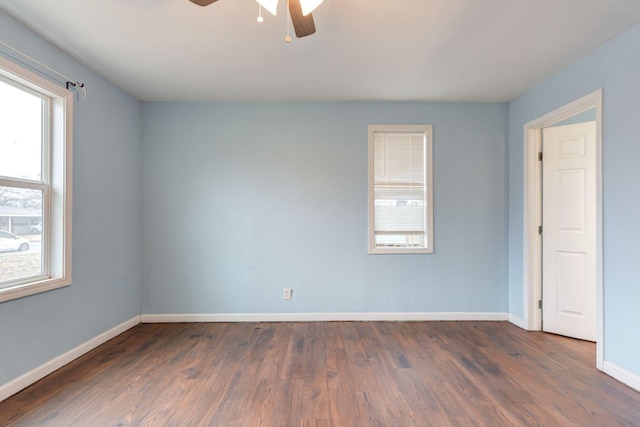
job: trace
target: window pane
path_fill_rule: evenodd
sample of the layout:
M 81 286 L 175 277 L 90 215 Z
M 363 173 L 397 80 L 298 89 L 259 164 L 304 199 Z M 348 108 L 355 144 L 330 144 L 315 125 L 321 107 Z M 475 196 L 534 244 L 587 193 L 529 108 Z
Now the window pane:
M 8 177 L 40 181 L 42 172 L 42 98 L 8 84 L 0 80 L 0 175 Z
M 416 232 L 425 232 L 426 227 L 425 220 L 425 210 L 424 203 L 416 201 L 421 204 L 409 205 L 403 204 L 403 201 L 392 201 L 398 204 L 383 206 L 385 205 L 378 205 L 376 200 L 375 213 L 375 231 L 392 231 L 405 232 L 409 231 Z
M 42 191 L 36 190 L 0 186 L 0 288 L 3 282 L 12 281 L 43 274 L 42 249 L 42 205 L 43 198 Z
M 382 133 L 378 132 L 374 134 L 375 184 L 383 184 L 387 185 L 400 184 L 422 184 L 425 180 L 425 148 L 426 142 L 424 134 L 390 133 Z

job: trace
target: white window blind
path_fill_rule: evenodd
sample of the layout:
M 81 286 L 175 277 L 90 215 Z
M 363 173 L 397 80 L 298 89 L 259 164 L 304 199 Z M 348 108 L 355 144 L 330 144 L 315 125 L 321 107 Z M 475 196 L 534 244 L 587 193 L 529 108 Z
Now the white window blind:
M 370 181 L 369 185 L 370 211 L 370 253 L 393 253 L 432 252 L 431 234 L 431 209 L 430 168 L 431 126 L 389 126 L 371 125 L 370 130 Z

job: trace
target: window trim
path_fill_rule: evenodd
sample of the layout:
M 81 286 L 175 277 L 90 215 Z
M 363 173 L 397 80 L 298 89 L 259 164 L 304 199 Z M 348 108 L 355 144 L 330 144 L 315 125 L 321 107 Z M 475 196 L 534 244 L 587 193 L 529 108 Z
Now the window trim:
M 49 99 L 49 110 L 43 112 L 43 119 L 48 118 L 49 122 L 48 131 L 43 137 L 48 139 L 48 146 L 43 147 L 43 183 L 47 181 L 44 175 L 48 173 L 48 195 L 43 195 L 43 222 L 45 226 L 43 230 L 43 271 L 46 276 L 39 276 L 8 282 L 7 286 L 0 289 L 0 302 L 16 299 L 71 285 L 72 280 L 72 164 L 73 96 L 72 92 L 41 76 L 18 65 L 4 57 L 0 57 L 0 76 L 8 80 Z
M 433 224 L 433 164 L 432 160 L 433 156 L 433 125 L 406 125 L 392 124 L 390 125 L 378 124 L 368 126 L 368 254 L 427 254 L 434 253 Z M 427 205 L 425 211 L 426 220 L 425 224 L 426 242 L 426 247 L 410 248 L 393 248 L 389 247 L 381 248 L 375 246 L 374 190 L 374 132 L 407 132 L 424 133 L 426 140 L 426 145 L 425 149 L 426 159 L 425 184 L 426 194 L 425 201 Z

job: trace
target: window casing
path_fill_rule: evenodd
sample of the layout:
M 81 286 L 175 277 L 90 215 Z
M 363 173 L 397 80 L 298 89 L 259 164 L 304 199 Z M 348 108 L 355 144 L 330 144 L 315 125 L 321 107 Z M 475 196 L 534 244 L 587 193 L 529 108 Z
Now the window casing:
M 369 254 L 433 253 L 432 162 L 432 125 L 369 125 Z
M 71 281 L 71 228 L 72 126 L 73 96 L 71 92 L 4 58 L 0 58 L 0 99 L 0 190 L 0 230 L 4 231 L 4 241 L 0 245 L 0 302 L 23 297 L 69 285 Z

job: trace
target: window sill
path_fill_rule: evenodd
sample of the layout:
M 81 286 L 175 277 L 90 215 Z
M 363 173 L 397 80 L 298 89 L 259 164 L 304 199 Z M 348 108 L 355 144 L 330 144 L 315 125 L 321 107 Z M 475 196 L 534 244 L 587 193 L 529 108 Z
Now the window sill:
M 21 298 L 28 296 L 37 294 L 68 286 L 71 284 L 70 278 L 53 278 L 51 279 L 44 279 L 40 281 L 25 283 L 27 284 L 19 284 L 5 288 L 0 289 L 0 303 Z

